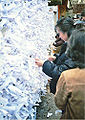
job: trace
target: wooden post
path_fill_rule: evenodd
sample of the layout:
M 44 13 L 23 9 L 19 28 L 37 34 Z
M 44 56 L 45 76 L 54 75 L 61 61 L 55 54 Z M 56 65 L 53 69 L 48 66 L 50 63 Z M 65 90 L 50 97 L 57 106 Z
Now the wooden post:
M 58 5 L 58 19 L 60 19 L 60 5 Z
M 62 5 L 58 5 L 58 19 L 61 19 L 59 18 L 66 15 L 66 12 L 68 0 L 66 0 L 64 4 Z

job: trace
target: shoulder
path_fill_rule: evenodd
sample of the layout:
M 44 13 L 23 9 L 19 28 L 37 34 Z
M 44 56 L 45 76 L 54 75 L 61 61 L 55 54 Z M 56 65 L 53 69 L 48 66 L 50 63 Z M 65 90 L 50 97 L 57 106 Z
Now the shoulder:
M 62 71 L 62 75 L 67 83 L 72 84 L 72 83 L 83 82 L 85 83 L 84 80 L 85 82 L 85 69 L 74 68 L 74 69 L 67 70 L 63 72 Z
M 75 75 L 76 73 L 80 73 L 84 74 L 85 73 L 85 69 L 73 68 L 74 69 L 67 70 L 63 72 L 63 75 L 67 75 L 69 72 L 69 75 Z

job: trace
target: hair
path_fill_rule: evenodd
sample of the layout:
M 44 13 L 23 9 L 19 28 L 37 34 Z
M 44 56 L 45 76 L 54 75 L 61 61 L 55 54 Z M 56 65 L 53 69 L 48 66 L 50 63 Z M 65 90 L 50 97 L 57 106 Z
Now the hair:
M 64 18 L 66 17 L 62 18 L 59 20 L 58 20 L 56 25 L 55 28 L 56 30 L 56 27 L 60 27 L 59 28 L 64 34 L 66 32 L 69 38 L 71 34 L 75 27 L 74 24 L 74 20 L 72 18 L 68 17 Z
M 68 57 L 72 58 L 72 59 L 74 62 L 76 66 L 77 67 L 81 68 L 85 68 L 85 28 L 81 28 L 81 29 L 73 31 L 73 32 L 68 41 L 68 43 L 66 53 Z
M 85 9 L 83 9 L 82 13 L 81 11 L 81 16 L 84 17 L 85 17 Z

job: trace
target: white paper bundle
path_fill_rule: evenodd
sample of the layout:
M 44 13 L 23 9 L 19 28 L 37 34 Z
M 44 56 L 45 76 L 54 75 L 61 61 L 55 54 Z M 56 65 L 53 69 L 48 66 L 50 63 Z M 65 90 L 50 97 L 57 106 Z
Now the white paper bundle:
M 49 45 L 53 40 L 54 36 L 54 30 L 53 15 L 52 11 L 50 14 L 48 5 L 47 0 L 2 0 L 0 1 L 1 11 L 0 10 L 2 22 L 1 20 L 0 25 L 0 29 L 2 32 L 3 36 L 0 37 L 0 120 L 19 120 L 36 119 L 36 107 L 33 106 L 36 106 L 41 101 L 40 98 L 41 93 L 45 93 L 46 85 L 48 77 L 43 73 L 41 68 L 38 68 L 35 64 L 35 58 L 38 57 L 44 60 L 47 58 L 48 54 L 47 49 Z M 5 33 L 3 29 L 3 28 L 6 28 Z

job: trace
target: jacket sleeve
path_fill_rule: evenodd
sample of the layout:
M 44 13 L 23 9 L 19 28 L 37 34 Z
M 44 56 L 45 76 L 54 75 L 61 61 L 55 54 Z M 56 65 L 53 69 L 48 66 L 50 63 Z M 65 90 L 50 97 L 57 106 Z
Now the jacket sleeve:
M 46 61 L 45 61 L 42 67 L 43 72 L 47 75 L 53 78 L 53 74 L 52 76 L 53 71 L 56 66 L 57 65 L 52 62 L 48 60 Z
M 52 62 L 51 62 L 47 60 L 48 61 L 45 61 L 42 68 L 44 69 L 42 69 L 45 74 L 51 77 L 53 78 L 51 79 L 55 79 L 58 80 L 59 77 L 63 71 L 68 69 L 68 66 L 64 64 L 60 65 L 57 65 Z
M 56 92 L 54 98 L 56 106 L 60 109 L 64 111 L 67 103 L 68 93 L 68 92 L 65 80 L 63 75 L 62 73 L 58 81 L 56 88 Z

